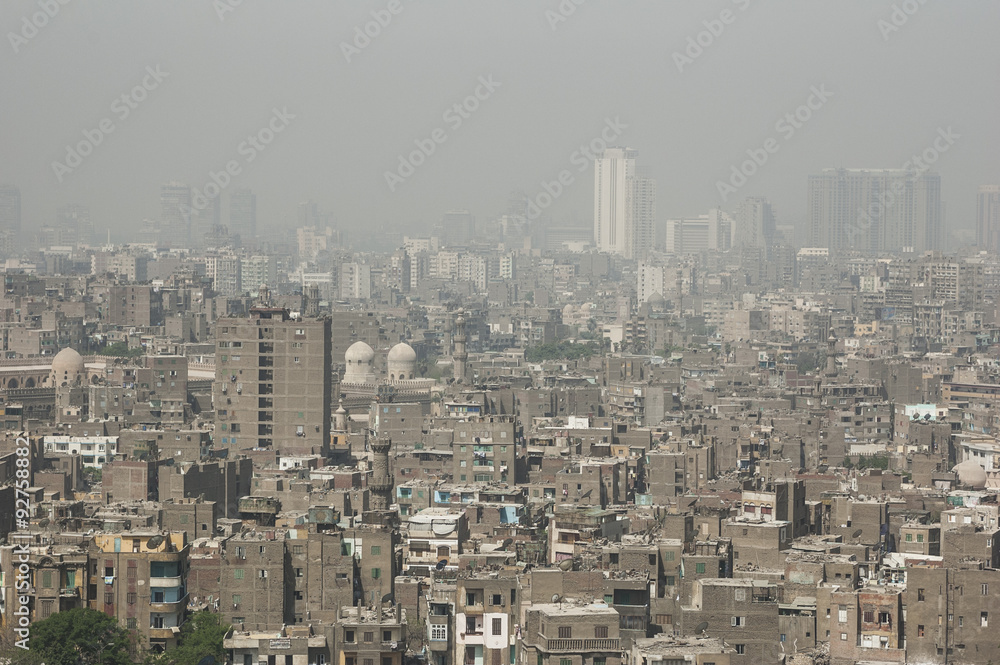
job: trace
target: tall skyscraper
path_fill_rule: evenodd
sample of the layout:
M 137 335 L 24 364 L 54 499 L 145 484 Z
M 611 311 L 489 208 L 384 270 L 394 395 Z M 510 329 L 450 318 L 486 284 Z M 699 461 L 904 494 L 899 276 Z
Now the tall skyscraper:
M 978 191 L 977 220 L 977 246 L 990 252 L 1000 252 L 1000 185 L 981 185 Z
M 738 204 L 736 212 L 736 246 L 743 247 L 766 248 L 773 242 L 775 231 L 775 221 L 771 204 L 765 197 L 748 197 Z
M 21 229 L 21 195 L 18 187 L 10 185 L 0 185 L 0 253 L 9 254 L 16 251 Z
M 256 194 L 248 188 L 239 188 L 230 193 L 229 220 L 229 231 L 233 234 L 239 234 L 244 245 L 256 236 L 257 226 Z
M 637 151 L 629 148 L 607 148 L 595 162 L 594 215 L 594 241 L 598 249 L 631 258 L 640 256 L 653 247 L 653 222 L 655 214 L 655 183 L 651 179 L 640 176 L 636 169 Z
M 329 318 L 313 319 L 292 319 L 286 309 L 260 306 L 250 310 L 250 317 L 219 317 L 216 326 L 216 372 L 213 393 L 218 432 L 222 445 L 235 451 L 253 448 L 273 449 L 285 454 L 324 454 L 328 450 L 332 400 L 331 363 L 331 322 Z
M 808 205 L 810 240 L 812 246 L 828 248 L 832 251 L 855 250 L 875 252 L 925 251 L 939 248 L 941 228 L 940 174 L 928 172 L 919 173 L 904 170 L 826 169 L 822 174 L 809 176 Z
M 192 217 L 196 212 L 192 207 L 192 195 L 190 186 L 177 182 L 170 182 L 161 186 L 161 212 L 160 223 L 161 241 L 168 244 L 172 247 L 188 247 L 190 243 L 190 236 Z

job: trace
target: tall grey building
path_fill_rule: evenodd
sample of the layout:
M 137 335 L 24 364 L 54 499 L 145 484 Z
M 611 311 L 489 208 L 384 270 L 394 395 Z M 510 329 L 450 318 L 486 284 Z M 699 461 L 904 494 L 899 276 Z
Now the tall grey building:
M 248 188 L 238 188 L 231 193 L 229 203 L 229 231 L 233 234 L 239 234 L 244 243 L 256 236 L 257 224 L 256 194 Z
M 825 169 L 822 174 L 810 176 L 808 184 L 808 206 L 810 241 L 812 246 L 825 247 L 832 251 L 855 250 L 874 252 L 920 252 L 939 248 L 941 227 L 940 174 L 928 172 L 921 173 L 899 169 L 876 170 L 856 169 Z
M 161 186 L 161 195 L 160 240 L 174 247 L 188 247 L 190 242 L 191 218 L 196 211 L 192 207 L 192 196 L 191 189 L 188 185 L 177 182 L 170 182 Z
M 621 255 L 627 258 L 639 257 L 652 247 L 655 210 L 655 181 L 638 174 L 636 166 L 637 151 L 629 148 L 607 148 L 595 161 L 594 212 L 594 242 L 599 250 Z
M 216 431 L 224 447 L 234 450 L 253 448 L 273 449 L 285 454 L 324 454 L 328 450 L 332 400 L 331 335 L 331 319 L 292 319 L 286 309 L 260 306 L 251 309 L 250 317 L 222 317 L 216 322 L 216 374 L 213 389 L 213 401 L 217 422 Z
M 748 197 L 738 204 L 736 212 L 736 246 L 743 247 L 765 248 L 772 244 L 775 232 L 775 220 L 771 203 L 768 199 L 761 197 Z
M 0 252 L 11 253 L 16 250 L 21 228 L 21 194 L 18 187 L 10 185 L 0 185 Z
M 1000 185 L 984 185 L 979 187 L 977 205 L 977 247 L 992 252 L 1000 252 Z

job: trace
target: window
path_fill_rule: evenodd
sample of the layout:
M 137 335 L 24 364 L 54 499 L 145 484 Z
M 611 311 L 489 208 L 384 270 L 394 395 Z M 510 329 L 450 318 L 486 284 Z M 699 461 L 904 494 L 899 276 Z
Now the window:
M 651 554 L 647 556 L 649 560 L 649 565 L 653 566 L 657 565 L 657 558 L 655 554 Z
M 912 539 L 913 534 L 911 533 L 907 533 L 905 538 L 906 542 L 912 542 L 913 538 Z
M 920 543 L 924 542 L 924 534 L 920 533 L 918 534 L 917 535 L 917 542 Z
M 300 555 L 304 553 L 304 546 L 302 545 L 294 545 L 293 548 L 293 554 Z
M 843 632 L 840 634 L 840 638 L 842 641 L 846 641 L 847 639 L 847 633 Z
M 235 607 L 241 604 L 242 600 L 242 598 L 241 594 L 233 594 L 232 596 L 232 600 L 234 607 Z
M 137 618 L 131 617 L 126 619 L 126 625 L 127 629 L 137 629 Z
M 502 605 L 503 599 L 502 594 L 491 594 L 491 605 L 497 606 Z M 438 555 L 441 556 L 440 550 Z M 444 555 L 447 556 L 447 554 Z
M 379 546 L 371 546 L 371 555 L 376 556 L 382 555 L 381 554 L 381 547 Z
M 355 630 L 345 630 L 344 638 L 346 643 L 355 643 Z
M 128 593 L 127 594 L 127 603 L 131 605 L 132 605 L 136 604 L 137 600 L 137 596 L 136 592 L 130 592 Z
M 42 588 L 52 588 L 52 570 L 43 571 L 42 578 Z
M 981 586 L 981 595 L 985 595 L 984 596 L 989 594 L 988 583 L 983 583 Z
M 371 571 L 371 575 L 372 579 L 378 579 L 381 577 L 381 573 L 380 568 L 372 568 Z
M 264 579 L 268 577 L 268 571 L 265 569 L 260 569 L 259 572 L 259 578 Z
M 925 635 L 925 629 L 923 624 L 919 624 L 917 627 L 917 636 L 920 637 L 924 637 Z
M 448 639 L 447 632 L 447 624 L 432 624 L 431 627 L 430 639 L 433 641 L 445 641 Z
M 874 610 L 863 610 L 863 622 L 868 623 L 874 623 L 874 614 L 875 616 Z
M 303 569 L 301 568 L 295 568 L 295 578 L 299 578 L 303 577 Z
M 235 569 L 233 570 L 234 574 L 234 579 L 236 580 L 240 580 L 244 579 L 244 569 L 240 568 L 239 569 Z
M 608 637 L 608 626 L 604 625 L 599 625 L 594 627 L 594 637 L 600 639 Z
M 780 633 L 779 640 L 781 642 L 786 642 L 786 634 L 782 633 L 781 635 Z
M 473 592 L 467 592 L 466 605 L 468 606 L 472 606 L 476 605 L 476 594 Z
M 744 602 L 746 599 L 746 589 L 742 588 L 737 588 L 739 589 L 735 589 L 734 597 L 735 601 L 740 602 Z
M 988 612 L 984 611 L 982 611 L 980 615 L 981 625 L 981 627 L 988 627 Z
M 704 563 L 696 563 L 696 573 L 699 574 L 704 574 L 706 570 L 706 564 Z
M 746 653 L 745 648 L 745 644 L 735 644 L 734 647 L 737 655 L 743 655 Z
M 741 627 L 746 625 L 746 616 L 732 616 L 731 619 L 731 626 L 736 627 Z
M 369 631 L 364 633 L 364 642 L 367 643 L 372 643 L 374 640 L 374 632 Z
M 572 638 L 572 626 L 559 626 L 558 629 L 558 638 L 563 639 L 567 639 Z
M 106 592 L 108 593 L 105 593 L 105 604 L 109 605 L 114 603 L 114 594 L 110 592 Z
M 917 592 L 918 598 L 917 598 L 919 602 L 923 602 L 925 599 L 925 589 L 921 588 L 918 588 Z
M 498 636 L 502 634 L 502 619 L 497 617 L 492 619 L 491 634 L 494 636 Z
M 669 575 L 665 577 L 667 587 L 668 586 L 674 586 L 676 581 L 675 576 Z
M 560 658 L 560 665 L 572 665 L 572 660 L 569 658 Z

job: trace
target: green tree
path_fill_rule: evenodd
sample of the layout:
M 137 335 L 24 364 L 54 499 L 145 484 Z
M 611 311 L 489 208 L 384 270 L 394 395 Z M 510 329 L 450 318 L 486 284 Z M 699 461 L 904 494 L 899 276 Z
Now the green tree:
M 77 608 L 63 612 L 59 612 L 33 624 L 30 631 L 29 650 L 41 656 L 47 665 L 131 665 L 130 648 L 134 642 L 133 636 L 119 624 L 115 618 L 98 611 L 84 608 Z
M 104 347 L 99 353 L 103 355 L 119 357 L 134 358 L 145 356 L 145 351 L 141 348 L 129 349 L 127 342 L 115 342 Z
M 162 655 L 155 661 L 157 665 L 197 665 L 204 657 L 213 656 L 216 663 L 223 663 L 225 659 L 223 640 L 231 626 L 223 623 L 219 615 L 208 611 L 199 611 L 192 615 L 182 627 L 178 639 L 178 647 Z

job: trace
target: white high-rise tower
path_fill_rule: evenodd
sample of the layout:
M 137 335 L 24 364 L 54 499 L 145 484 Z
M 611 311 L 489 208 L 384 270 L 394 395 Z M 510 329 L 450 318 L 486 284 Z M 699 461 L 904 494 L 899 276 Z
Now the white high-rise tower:
M 607 148 L 595 162 L 594 217 L 594 240 L 598 249 L 631 258 L 638 257 L 653 246 L 653 221 L 655 210 L 655 182 L 637 174 L 635 163 L 638 151 L 628 148 Z

